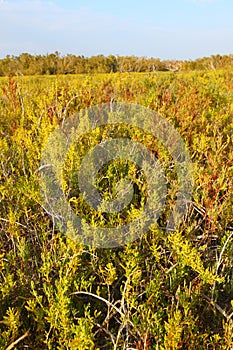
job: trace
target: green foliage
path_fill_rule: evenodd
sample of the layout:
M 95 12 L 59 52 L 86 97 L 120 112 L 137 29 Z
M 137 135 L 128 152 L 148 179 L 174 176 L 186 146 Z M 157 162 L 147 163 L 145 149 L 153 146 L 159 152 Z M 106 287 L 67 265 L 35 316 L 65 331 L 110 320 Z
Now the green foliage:
M 158 58 L 153 58 L 130 56 L 116 56 L 112 55 L 108 56 L 100 55 L 88 57 L 78 56 L 71 54 L 67 54 L 62 57 L 58 51 L 47 55 L 32 55 L 27 53 L 23 53 L 18 56 L 7 56 L 0 60 L 0 76 L 47 75 L 70 74 L 90 74 L 124 72 L 135 72 L 180 71 L 191 71 L 202 70 L 204 71 L 222 69 L 231 69 L 233 65 L 233 55 L 213 55 L 210 57 L 204 57 L 193 61 L 169 60 L 161 60 Z
M 5 349 L 12 345 L 16 349 L 127 349 L 229 349 L 233 347 L 232 330 L 233 306 L 232 252 L 233 154 L 232 140 L 233 124 L 233 84 L 230 70 L 214 70 L 210 72 L 136 74 L 80 75 L 65 76 L 0 78 L 0 143 L 1 149 L 0 174 L 0 348 Z M 77 169 L 81 159 L 91 147 L 117 133 L 141 142 L 156 154 L 165 172 L 168 184 L 167 208 L 159 220 L 159 225 L 155 225 L 138 240 L 126 246 L 103 250 L 86 247 L 72 240 L 73 228 L 71 223 L 67 224 L 68 235 L 61 234 L 43 207 L 39 185 L 39 170 L 41 153 L 51 132 L 67 118 L 81 109 L 114 100 L 139 103 L 160 113 L 173 123 L 184 139 L 192 158 L 195 185 L 191 205 L 183 222 L 175 232 L 168 232 L 162 229 L 167 213 L 176 194 L 177 179 L 169 152 L 148 134 L 135 129 L 127 130 L 119 126 L 114 129 L 103 127 L 83 136 L 70 150 L 64 163 L 62 186 L 67 197 L 76 212 L 80 213 L 94 225 L 121 224 L 136 217 L 146 195 L 145 178 L 134 165 L 129 163 L 113 162 L 99 174 L 99 188 L 107 198 L 114 196 L 114 186 L 122 179 L 116 176 L 116 168 L 120 167 L 125 176 L 133 178 L 140 194 L 123 217 L 112 216 L 107 219 L 86 207 L 77 190 Z M 46 68 L 52 70 L 56 57 L 50 57 L 52 63 Z M 68 56 L 66 70 L 70 73 L 69 61 L 73 58 Z M 24 56 L 24 66 L 29 58 Z M 116 64 L 112 56 L 111 65 Z M 96 62 L 92 60 L 93 68 Z

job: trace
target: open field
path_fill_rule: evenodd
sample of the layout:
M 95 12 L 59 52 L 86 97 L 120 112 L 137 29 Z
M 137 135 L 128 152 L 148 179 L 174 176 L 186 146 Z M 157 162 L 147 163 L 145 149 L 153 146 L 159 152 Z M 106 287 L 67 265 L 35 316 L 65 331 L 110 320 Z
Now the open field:
M 157 349 L 161 350 L 190 349 L 233 349 L 233 341 L 233 161 L 233 73 L 229 70 L 209 71 L 138 73 L 118 73 L 87 75 L 67 75 L 0 78 L 0 144 L 1 148 L 0 193 L 0 349 L 76 349 L 80 350 L 99 349 Z M 167 150 L 153 138 L 136 130 L 116 129 L 110 137 L 108 126 L 95 133 L 84 135 L 79 141 L 78 152 L 69 155 L 64 165 L 64 193 L 76 212 L 93 225 L 108 225 L 109 220 L 87 209 L 76 190 L 75 174 L 78 158 L 83 157 L 90 145 L 114 137 L 117 133 L 141 142 L 157 156 L 166 174 L 168 193 L 166 210 L 156 223 L 137 240 L 127 245 L 109 249 L 91 248 L 71 239 L 56 227 L 48 213 L 43 207 L 39 182 L 39 171 L 41 154 L 50 134 L 57 126 L 61 127 L 70 116 L 85 108 L 114 101 L 140 104 L 155 111 L 171 122 L 182 137 L 191 157 L 194 183 L 189 209 L 183 220 L 175 231 L 164 230 L 168 211 L 172 208 L 176 194 L 177 181 L 171 156 Z M 111 218 L 115 226 L 136 218 L 146 194 L 143 176 L 134 178 L 138 193 L 130 210 L 117 221 L 117 216 Z M 112 188 L 108 185 L 114 174 L 114 166 L 103 174 L 107 180 L 102 184 L 108 195 Z M 129 164 L 128 175 L 139 170 Z

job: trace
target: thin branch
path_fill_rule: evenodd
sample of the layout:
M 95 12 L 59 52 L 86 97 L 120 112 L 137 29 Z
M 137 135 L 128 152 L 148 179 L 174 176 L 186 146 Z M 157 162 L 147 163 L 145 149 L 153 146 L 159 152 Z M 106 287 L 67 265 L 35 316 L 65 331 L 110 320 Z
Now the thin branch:
M 10 220 L 2 218 L 0 218 L 0 221 L 3 221 L 9 223 L 16 224 L 26 229 L 28 229 L 28 227 L 16 221 L 15 222 L 11 222 Z
M 223 254 L 226 248 L 229 241 L 233 236 L 233 231 L 228 237 L 225 243 L 224 244 L 219 257 L 215 272 L 215 275 L 219 274 L 218 273 L 218 271 L 222 262 L 222 260 Z M 214 294 L 216 285 L 216 281 L 215 280 L 213 285 L 211 299 L 213 302 L 214 296 Z
M 73 96 L 68 102 L 66 105 L 64 110 L 62 114 L 63 115 L 62 126 L 63 128 L 65 118 L 66 116 L 67 110 L 72 101 L 81 96 L 80 94 Z
M 116 312 L 120 314 L 120 315 L 124 320 L 126 317 L 126 316 L 120 309 L 110 302 L 104 298 L 90 292 L 81 291 L 77 292 L 74 292 L 69 295 L 79 295 L 83 294 L 91 296 L 100 300 L 107 304 L 109 306 L 113 308 Z M 139 336 L 141 336 L 141 335 L 137 328 L 135 328 L 135 325 L 128 319 L 127 318 L 127 323 L 129 324 L 135 329 Z
M 26 332 L 26 333 L 16 340 L 6 348 L 6 350 L 10 350 L 14 349 L 15 346 L 20 342 L 27 337 L 28 337 L 29 333 L 29 331 Z
M 83 294 L 91 296 L 100 300 L 104 302 L 109 306 L 110 306 L 116 311 L 124 318 L 125 316 L 124 314 L 120 309 L 110 302 L 102 297 L 99 296 L 90 292 L 81 291 L 79 292 L 74 292 L 70 294 L 72 295 L 76 295 Z M 130 321 L 128 321 L 132 324 L 130 325 L 133 325 Z
M 218 262 L 215 273 L 216 275 L 218 272 L 218 270 L 222 262 L 222 257 L 227 245 L 229 241 L 233 235 L 233 233 L 231 233 L 228 237 L 225 243 L 224 244 L 224 245 L 220 254 Z
M 36 168 L 35 175 L 38 171 L 39 172 L 45 168 L 48 168 L 53 167 L 53 164 L 45 164 L 41 166 L 37 169 Z
M 205 295 L 202 295 L 205 300 L 206 300 L 220 312 L 227 320 L 228 321 L 232 323 L 233 322 L 231 318 L 231 314 L 229 315 L 227 314 L 225 310 L 224 310 L 215 302 L 211 299 Z
M 170 273 L 178 264 L 179 263 L 176 263 L 170 267 L 167 271 L 165 271 L 166 274 Z
M 118 347 L 119 349 L 118 345 L 119 339 L 120 341 L 120 336 L 122 332 L 126 325 L 124 322 L 120 325 L 118 332 L 114 346 L 114 350 L 117 350 Z
M 96 323 L 96 326 L 100 327 L 98 328 L 100 329 L 104 331 L 105 331 L 105 333 L 109 335 L 114 346 L 115 342 L 115 339 L 113 338 L 115 338 L 113 334 L 107 329 L 100 325 L 101 324 Z M 100 330 L 97 330 L 94 335 L 96 335 L 99 331 Z
M 125 299 L 125 295 L 126 293 L 127 287 L 129 283 L 130 278 L 132 274 L 132 272 L 131 272 L 127 279 L 125 283 L 124 289 L 122 295 L 121 304 L 121 308 L 119 308 L 125 312 L 125 307 L 124 303 Z

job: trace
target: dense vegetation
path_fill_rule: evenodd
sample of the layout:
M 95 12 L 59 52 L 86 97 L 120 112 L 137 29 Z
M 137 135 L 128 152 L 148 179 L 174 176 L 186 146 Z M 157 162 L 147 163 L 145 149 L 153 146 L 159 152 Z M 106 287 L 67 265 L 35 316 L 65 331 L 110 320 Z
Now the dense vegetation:
M 229 69 L 206 72 L 157 72 L 149 74 L 130 73 L 118 73 L 102 75 L 70 75 L 23 77 L 3 77 L 0 81 L 0 129 L 1 139 L 0 200 L 0 349 L 87 349 L 217 349 L 233 349 L 233 278 L 232 261 L 233 223 L 232 219 L 233 203 L 233 149 L 232 145 L 233 123 L 233 75 Z M 51 132 L 66 119 L 81 109 L 112 100 L 137 103 L 150 108 L 167 118 L 181 134 L 191 155 L 195 182 L 189 211 L 177 230 L 170 233 L 162 229 L 163 218 L 139 239 L 131 244 L 112 249 L 94 249 L 75 242 L 59 231 L 43 207 L 39 185 L 39 172 L 41 153 Z M 164 149 L 160 147 L 159 156 L 172 188 L 174 175 L 169 175 L 172 165 L 172 160 Z M 147 136 L 141 140 L 155 152 L 159 145 Z M 29 64 L 27 73 L 41 73 L 34 62 L 36 69 L 32 72 Z M 91 134 L 81 140 L 83 147 Z M 1 61 L 2 75 L 6 72 Z
M 8 55 L 4 58 L 0 60 L 0 76 L 19 75 L 45 75 L 68 74 L 82 74 L 120 72 L 144 72 L 167 71 L 171 70 L 174 71 L 213 70 L 227 68 L 229 69 L 233 67 L 233 55 L 213 55 L 209 57 L 200 58 L 195 60 L 184 61 L 178 60 L 161 60 L 158 58 L 153 58 L 130 56 L 116 56 L 112 55 L 108 56 L 101 55 L 89 57 L 79 56 L 69 54 L 62 56 L 57 52 L 45 55 L 32 55 L 27 53 L 23 53 L 18 56 L 12 56 Z

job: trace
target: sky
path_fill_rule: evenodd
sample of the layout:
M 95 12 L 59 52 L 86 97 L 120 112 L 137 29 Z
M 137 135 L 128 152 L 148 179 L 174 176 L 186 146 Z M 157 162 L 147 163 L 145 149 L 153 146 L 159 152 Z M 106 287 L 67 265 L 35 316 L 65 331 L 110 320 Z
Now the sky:
M 168 59 L 181 59 L 186 60 L 209 56 L 213 54 L 233 54 L 233 0 L 118 0 L 114 1 L 108 0 L 0 0 L 0 59 L 8 55 L 18 55 L 24 52 L 40 55 L 58 51 L 62 55 L 68 54 L 83 55 L 87 57 L 100 54 L 106 55 L 130 55 L 150 57 L 157 57 L 163 60 Z

